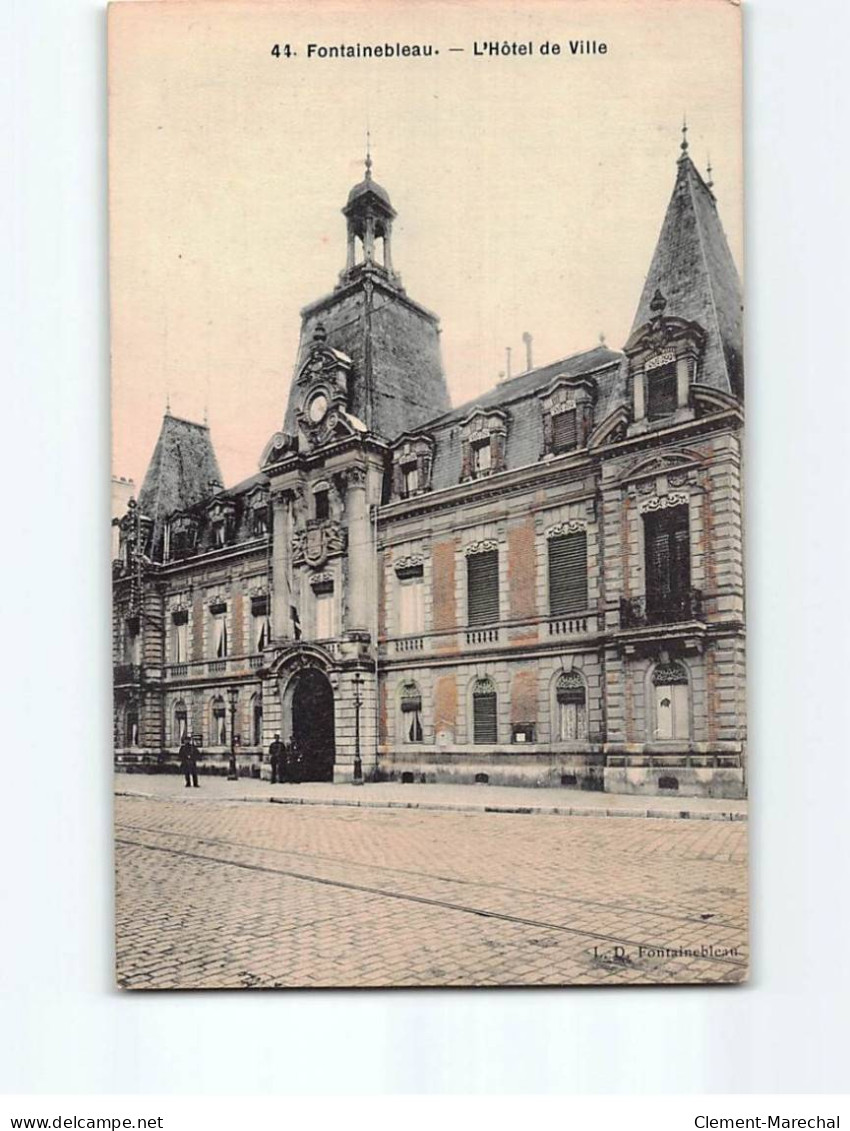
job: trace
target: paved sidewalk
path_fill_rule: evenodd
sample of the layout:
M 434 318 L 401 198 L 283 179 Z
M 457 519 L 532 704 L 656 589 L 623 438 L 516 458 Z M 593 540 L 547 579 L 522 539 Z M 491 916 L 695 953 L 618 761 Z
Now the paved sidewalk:
M 240 778 L 237 783 L 218 776 L 201 776 L 199 789 L 186 789 L 180 775 L 115 774 L 115 795 L 185 802 L 191 804 L 197 800 L 235 802 L 271 802 L 286 805 L 340 806 L 373 809 L 402 809 L 602 817 L 628 817 L 730 821 L 747 821 L 747 801 L 682 797 L 651 797 L 589 792 L 567 789 L 475 785 L 372 783 L 356 786 L 350 784 L 312 783 L 277 785 L 251 778 Z

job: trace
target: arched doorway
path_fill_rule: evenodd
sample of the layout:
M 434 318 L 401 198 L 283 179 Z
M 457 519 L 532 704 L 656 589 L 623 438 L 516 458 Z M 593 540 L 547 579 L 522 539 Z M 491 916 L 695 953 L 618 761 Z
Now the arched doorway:
M 309 667 L 293 676 L 291 698 L 291 737 L 297 758 L 297 773 L 302 781 L 332 781 L 335 755 L 334 700 L 332 688 L 326 675 L 317 668 Z

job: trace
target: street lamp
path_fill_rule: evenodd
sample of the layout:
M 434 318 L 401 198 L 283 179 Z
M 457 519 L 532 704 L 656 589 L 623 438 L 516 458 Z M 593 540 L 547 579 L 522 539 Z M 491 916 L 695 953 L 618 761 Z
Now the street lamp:
M 238 775 L 236 762 L 235 741 L 235 721 L 239 692 L 237 687 L 233 686 L 228 688 L 228 693 L 230 709 L 230 755 L 228 776 L 227 780 L 232 781 L 238 781 Z
M 363 785 L 362 764 L 360 750 L 360 712 L 362 704 L 361 688 L 362 684 L 362 676 L 358 670 L 353 677 L 354 688 L 355 728 L 355 753 L 353 779 L 353 784 Z

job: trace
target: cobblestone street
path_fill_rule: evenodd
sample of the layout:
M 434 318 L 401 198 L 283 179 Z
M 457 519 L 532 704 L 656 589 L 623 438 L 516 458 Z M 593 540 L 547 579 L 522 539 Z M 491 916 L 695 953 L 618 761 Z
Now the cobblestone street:
M 175 790 L 173 797 L 116 797 L 117 980 L 125 988 L 169 988 L 506 985 L 742 981 L 746 975 L 746 822 L 434 811 L 276 805 L 216 799 Z

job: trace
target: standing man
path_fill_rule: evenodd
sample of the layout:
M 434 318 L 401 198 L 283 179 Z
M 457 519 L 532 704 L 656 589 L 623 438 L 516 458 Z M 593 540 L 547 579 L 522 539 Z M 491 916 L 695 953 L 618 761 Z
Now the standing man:
M 189 789 L 190 785 L 198 788 L 197 758 L 200 753 L 191 740 L 188 735 L 184 739 L 179 751 L 180 757 L 180 766 L 185 778 L 185 787 Z
M 271 766 L 271 783 L 283 782 L 284 778 L 285 762 L 284 747 L 280 740 L 280 735 L 276 733 L 269 749 L 270 762 Z

